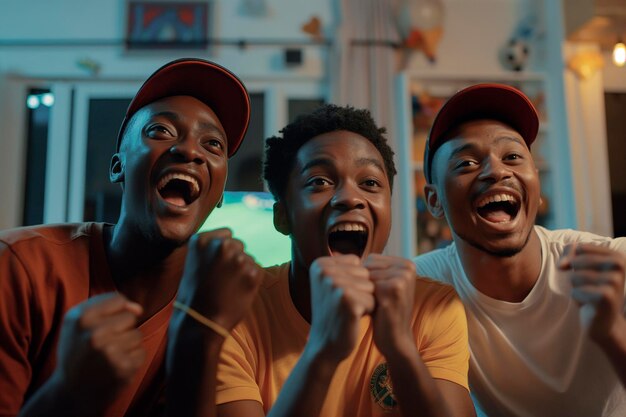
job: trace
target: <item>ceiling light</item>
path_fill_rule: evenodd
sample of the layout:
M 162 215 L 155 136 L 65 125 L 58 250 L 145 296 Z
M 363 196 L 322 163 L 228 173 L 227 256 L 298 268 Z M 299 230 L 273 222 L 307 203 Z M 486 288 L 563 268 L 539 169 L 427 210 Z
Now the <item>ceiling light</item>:
M 617 40 L 619 41 L 615 44 L 613 51 L 613 61 L 616 66 L 621 67 L 625 65 L 626 61 L 626 45 L 621 40 Z

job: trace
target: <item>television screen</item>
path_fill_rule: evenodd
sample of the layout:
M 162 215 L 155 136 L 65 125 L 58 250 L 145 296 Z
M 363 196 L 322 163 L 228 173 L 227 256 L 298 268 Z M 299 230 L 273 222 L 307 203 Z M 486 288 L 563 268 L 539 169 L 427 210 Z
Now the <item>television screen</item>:
M 227 227 L 231 229 L 235 237 L 243 242 L 248 253 L 255 258 L 258 264 L 265 267 L 283 263 L 289 260 L 291 255 L 291 242 L 289 238 L 275 230 L 273 223 L 273 208 L 274 200 L 272 195 L 267 192 L 243 192 L 225 191 L 222 207 L 214 209 L 210 216 L 200 229 L 200 231 L 205 231 L 223 227 Z

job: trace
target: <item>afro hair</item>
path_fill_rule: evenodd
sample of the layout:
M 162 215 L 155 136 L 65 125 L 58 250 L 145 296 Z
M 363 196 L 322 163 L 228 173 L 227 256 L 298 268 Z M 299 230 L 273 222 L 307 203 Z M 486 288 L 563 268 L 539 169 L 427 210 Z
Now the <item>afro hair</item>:
M 361 135 L 372 143 L 380 153 L 384 161 L 386 173 L 391 187 L 393 188 L 393 179 L 397 172 L 393 159 L 394 153 L 383 136 L 386 132 L 386 128 L 379 128 L 375 123 L 369 111 L 364 109 L 356 109 L 350 106 L 343 107 L 331 104 L 327 104 L 318 108 L 311 113 L 299 116 L 279 132 L 283 135 L 267 138 L 263 174 L 268 187 L 277 201 L 284 199 L 289 177 L 295 163 L 298 150 L 311 139 L 325 133 L 342 130 L 351 132 Z

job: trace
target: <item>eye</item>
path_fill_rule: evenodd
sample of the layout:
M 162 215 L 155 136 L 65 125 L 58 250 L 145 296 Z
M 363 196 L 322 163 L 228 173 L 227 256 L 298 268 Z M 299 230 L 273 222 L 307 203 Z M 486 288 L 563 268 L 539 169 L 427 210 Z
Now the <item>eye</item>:
M 517 153 L 510 153 L 504 157 L 504 160 L 520 160 L 524 158 L 519 154 Z
M 321 177 L 317 176 L 319 177 L 313 177 L 308 180 L 305 185 L 312 188 L 317 189 L 332 185 L 331 181 L 327 178 Z
M 175 135 L 172 133 L 173 129 L 171 130 L 167 126 L 160 124 L 152 124 L 154 125 L 150 125 L 146 130 L 146 133 L 148 137 L 153 138 L 158 138 L 166 136 L 168 137 L 172 137 Z
M 373 188 L 377 188 L 382 187 L 382 183 L 375 179 L 367 179 L 361 183 L 367 187 Z
M 212 138 L 208 139 L 203 143 L 205 147 L 209 148 L 213 148 L 221 150 L 225 149 L 224 148 L 224 143 L 220 140 L 215 138 Z
M 461 160 L 456 163 L 455 168 L 465 168 L 469 167 L 477 165 L 476 164 L 476 162 L 472 160 L 466 159 L 465 160 Z

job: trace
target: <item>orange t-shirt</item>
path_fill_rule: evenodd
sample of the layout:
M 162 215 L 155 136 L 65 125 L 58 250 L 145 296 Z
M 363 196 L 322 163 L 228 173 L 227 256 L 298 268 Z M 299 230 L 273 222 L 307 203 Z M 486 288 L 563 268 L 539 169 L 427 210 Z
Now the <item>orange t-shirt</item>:
M 302 317 L 293 304 L 289 293 L 288 274 L 289 268 L 288 264 L 266 269 L 265 280 L 251 312 L 234 330 L 224 344 L 218 370 L 217 404 L 243 400 L 254 400 L 260 402 L 267 413 L 276 400 L 283 385 L 302 354 L 308 337 L 310 326 Z M 467 328 L 463 306 L 451 286 L 424 279 L 417 279 L 413 325 L 415 341 L 423 361 L 434 378 L 449 380 L 468 389 L 467 375 L 469 358 Z M 357 344 L 350 356 L 339 365 L 329 387 L 320 415 L 327 416 L 388 416 L 399 415 L 386 369 L 385 359 L 375 346 L 370 317 L 364 317 L 360 323 L 360 332 Z
M 85 223 L 29 227 L 0 232 L 0 416 L 12 416 L 17 415 L 23 403 L 50 377 L 56 366 L 56 349 L 63 318 L 68 309 L 96 294 L 116 291 L 105 255 L 102 232 L 105 225 L 100 223 Z M 167 328 L 173 307 L 169 304 L 139 327 L 143 334 L 143 343 L 147 353 L 146 361 L 132 382 L 107 409 L 105 416 L 144 415 L 157 404 L 164 388 L 164 361 L 167 339 Z

